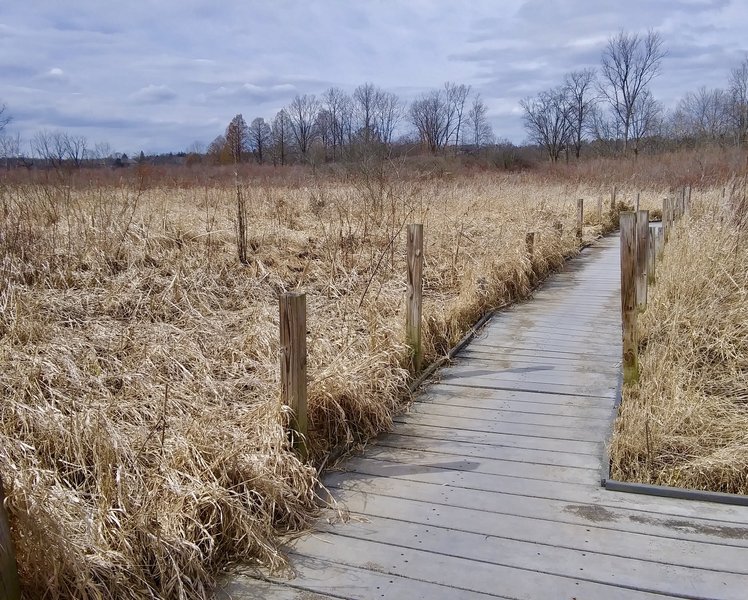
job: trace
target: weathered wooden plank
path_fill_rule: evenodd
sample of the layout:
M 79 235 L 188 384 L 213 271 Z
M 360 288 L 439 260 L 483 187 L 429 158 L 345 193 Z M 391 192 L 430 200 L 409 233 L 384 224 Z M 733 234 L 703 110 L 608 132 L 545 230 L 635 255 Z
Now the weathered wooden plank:
M 426 425 L 421 426 L 410 423 L 399 423 L 397 430 L 401 435 L 415 435 L 432 438 L 463 442 L 488 444 L 492 445 L 564 452 L 563 451 L 599 456 L 602 448 L 602 443 L 573 440 L 545 438 L 541 437 L 499 433 L 475 432 L 467 430 L 448 429 Z
M 404 463 L 416 466 L 423 466 L 446 470 L 465 471 L 477 473 L 518 477 L 548 481 L 565 481 L 573 483 L 596 485 L 599 481 L 599 469 L 587 469 L 534 463 L 527 461 L 516 461 L 496 459 L 460 457 L 453 454 L 445 454 L 432 451 L 421 451 L 377 445 L 369 448 L 366 454 L 367 458 L 394 463 Z
M 475 419 L 451 416 L 447 417 L 439 415 L 425 413 L 407 414 L 398 417 L 398 423 L 429 426 L 443 429 L 481 433 L 492 433 L 509 434 L 550 439 L 584 441 L 596 443 L 602 441 L 605 435 L 605 429 L 601 427 L 571 427 L 560 424 L 556 426 Z
M 421 581 L 454 588 L 450 595 L 442 598 L 462 598 L 466 592 L 477 592 L 505 598 L 604 598 L 608 600 L 626 600 L 651 599 L 652 595 L 644 592 L 591 582 L 582 577 L 570 578 L 519 568 L 466 559 L 445 554 L 404 547 L 394 547 L 388 544 L 354 538 L 337 539 L 327 536 L 318 544 L 313 537 L 303 538 L 293 545 L 296 554 L 393 575 L 416 577 Z M 337 581 L 331 577 L 329 581 L 330 590 L 339 587 Z M 395 597 L 410 598 L 407 593 Z M 294 565 L 303 564 L 296 558 Z
M 280 359 L 281 402 L 291 408 L 292 413 L 290 431 L 293 446 L 304 460 L 307 456 L 308 427 L 307 406 L 307 376 L 306 367 L 307 363 L 306 340 L 306 297 L 304 293 L 290 292 L 281 295 L 279 304 L 280 322 Z
M 406 343 L 410 347 L 412 364 L 413 372 L 420 372 L 423 355 L 421 341 L 422 295 L 423 247 L 423 224 L 410 224 L 407 229 L 407 286 L 406 309 Z
M 498 446 L 416 436 L 393 434 L 383 436 L 377 440 L 376 446 L 409 449 L 419 451 L 432 451 L 467 458 L 473 457 L 515 461 L 542 464 L 575 467 L 599 471 L 599 457 L 588 454 L 574 453 L 505 446 Z
M 589 581 L 667 594 L 683 589 L 683 580 L 689 580 L 689 594 L 706 598 L 720 590 L 720 598 L 744 600 L 748 549 L 731 549 L 732 556 L 700 543 L 651 538 L 635 534 L 610 535 L 606 530 L 587 531 L 585 527 L 544 522 L 530 519 L 506 518 L 481 519 L 480 514 L 444 507 L 428 510 L 428 506 L 421 506 L 422 512 L 402 510 L 404 506 L 392 507 L 391 512 L 406 518 L 375 516 L 368 505 L 365 510 L 366 522 L 354 522 L 341 526 L 326 525 L 323 531 L 340 536 L 340 543 L 346 544 L 351 538 L 378 542 L 399 548 L 408 548 L 493 564 L 573 578 L 582 577 Z
M 560 413 L 557 411 L 551 414 L 545 411 L 524 411 L 509 409 L 497 406 L 488 406 L 484 408 L 473 406 L 455 406 L 421 399 L 410 408 L 409 413 L 415 416 L 426 414 L 433 416 L 461 418 L 483 421 L 494 422 L 514 423 L 526 425 L 541 425 L 553 427 L 584 428 L 592 428 L 604 439 L 610 431 L 610 410 L 601 410 L 598 417 L 592 417 L 580 410 L 574 415 Z
M 729 506 L 689 501 L 662 502 L 663 498 L 610 493 L 600 496 L 591 495 L 581 501 L 562 497 L 534 496 L 519 494 L 504 489 L 496 491 L 468 489 L 434 483 L 401 479 L 381 478 L 364 473 L 331 474 L 326 482 L 329 489 L 344 490 L 355 494 L 378 495 L 470 509 L 485 512 L 489 519 L 494 513 L 542 519 L 547 521 L 583 524 L 589 527 L 600 527 L 618 531 L 626 531 L 661 537 L 702 541 L 725 547 L 748 547 L 748 522 L 739 520 L 746 517 Z

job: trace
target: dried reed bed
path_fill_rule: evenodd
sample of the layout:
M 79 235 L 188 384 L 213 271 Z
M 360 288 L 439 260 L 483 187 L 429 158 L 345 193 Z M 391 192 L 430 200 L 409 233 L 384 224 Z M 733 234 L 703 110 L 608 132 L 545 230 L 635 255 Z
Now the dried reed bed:
M 638 386 L 625 389 L 611 449 L 613 477 L 631 481 L 743 494 L 748 494 L 748 248 L 744 242 L 748 232 L 748 204 L 745 184 L 744 180 L 729 186 L 726 198 L 722 199 L 722 188 L 700 193 L 690 218 L 680 223 L 657 268 L 657 280 L 645 313 L 640 316 L 641 377 Z
M 386 428 L 407 393 L 407 352 L 403 345 L 406 223 L 425 223 L 425 341 L 427 361 L 442 355 L 482 313 L 528 293 L 533 282 L 577 251 L 573 233 L 574 198 L 607 194 L 606 190 L 557 185 L 521 185 L 508 178 L 486 176 L 471 179 L 408 180 L 364 174 L 350 181 L 288 186 L 249 183 L 241 189 L 247 223 L 247 265 L 237 260 L 236 190 L 229 187 L 172 189 L 125 185 L 74 190 L 61 184 L 1 186 L 0 348 L 0 460 L 25 594 L 30 598 L 201 598 L 207 596 L 216 572 L 229 561 L 255 559 L 271 565 L 283 562 L 275 547 L 278 536 L 305 528 L 315 511 L 316 469 L 295 459 L 283 429 L 287 416 L 278 404 L 277 295 L 284 290 L 301 289 L 308 291 L 310 440 L 315 464 L 320 464 L 333 446 L 363 440 Z M 525 253 L 525 232 L 539 232 L 532 264 Z M 611 224 L 590 218 L 586 234 L 592 237 Z M 565 234 L 559 239 L 553 224 L 563 222 Z

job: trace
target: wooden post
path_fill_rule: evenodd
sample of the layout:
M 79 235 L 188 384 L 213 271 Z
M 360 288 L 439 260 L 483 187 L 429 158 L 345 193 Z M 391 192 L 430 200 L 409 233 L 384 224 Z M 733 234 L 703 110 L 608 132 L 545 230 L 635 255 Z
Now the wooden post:
M 669 242 L 670 228 L 670 198 L 664 198 L 662 202 L 662 220 L 663 238 L 665 243 Z
M 689 184 L 687 194 L 684 205 L 684 214 L 686 215 L 689 213 L 691 201 L 691 187 Z
M 617 190 L 615 184 L 611 190 L 610 214 L 611 221 L 615 226 L 616 222 L 615 214 L 616 216 L 616 196 Z
M 637 291 L 637 306 L 639 310 L 645 310 L 647 302 L 647 262 L 649 235 L 649 214 L 647 210 L 639 210 L 636 214 L 636 222 L 637 230 L 636 234 L 637 254 L 637 264 L 636 269 L 637 281 L 636 285 Z
M 423 224 L 410 224 L 407 229 L 407 288 L 406 323 L 406 342 L 411 349 L 412 369 L 415 373 L 420 371 L 422 362 L 423 352 L 421 342 L 422 296 L 423 246 Z
M 526 248 L 527 254 L 529 258 L 531 270 L 533 265 L 534 255 L 535 232 L 527 232 L 526 235 Z
M 657 231 L 657 236 L 656 255 L 657 259 L 661 259 L 664 251 L 664 227 L 660 227 Z
M 635 211 L 638 212 L 639 212 L 640 208 L 640 194 L 638 191 L 636 196 Z
M 647 287 L 656 283 L 656 277 L 655 269 L 657 254 L 657 244 L 658 230 L 654 228 L 650 227 L 648 231 L 647 265 L 646 267 Z
M 15 553 L 11 535 L 8 516 L 5 507 L 5 498 L 2 477 L 0 474 L 0 597 L 4 600 L 20 600 L 21 596 Z
M 638 380 L 637 314 L 636 309 L 636 254 L 635 241 L 636 213 L 630 211 L 620 212 L 620 243 L 621 279 L 621 302 L 623 346 L 623 372 L 625 384 L 635 384 Z
M 293 447 L 304 461 L 308 456 L 307 380 L 306 375 L 307 352 L 306 347 L 306 294 L 297 292 L 291 292 L 280 295 L 280 334 L 281 356 L 281 402 L 291 408 L 292 412 L 290 437 Z
M 597 220 L 598 224 L 602 224 L 603 220 L 603 202 L 602 197 L 599 196 L 597 200 Z
M 583 235 L 584 204 L 584 199 L 577 199 L 577 214 L 576 233 L 577 241 L 580 246 L 582 245 Z

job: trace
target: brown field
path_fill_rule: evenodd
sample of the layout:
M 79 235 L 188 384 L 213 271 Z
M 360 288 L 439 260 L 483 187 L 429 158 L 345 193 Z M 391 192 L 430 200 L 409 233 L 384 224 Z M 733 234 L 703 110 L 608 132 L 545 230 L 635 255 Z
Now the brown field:
M 248 224 L 246 265 L 237 260 L 237 188 L 222 181 L 201 186 L 147 185 L 144 179 L 84 185 L 61 181 L 2 183 L 0 302 L 0 348 L 2 397 L 0 458 L 23 585 L 29 597 L 121 598 L 197 598 L 206 596 L 217 572 L 231 561 L 251 559 L 279 565 L 278 538 L 305 528 L 314 514 L 318 470 L 334 448 L 350 447 L 386 429 L 409 397 L 408 351 L 404 343 L 405 225 L 420 221 L 425 227 L 424 336 L 426 363 L 441 357 L 484 313 L 527 295 L 537 281 L 578 251 L 573 229 L 576 197 L 589 199 L 584 237 L 588 240 L 611 227 L 608 185 L 555 182 L 526 175 L 481 174 L 421 177 L 362 171 L 344 178 L 304 176 L 293 181 L 243 178 L 240 188 Z M 285 428 L 289 414 L 279 403 L 278 294 L 290 290 L 307 291 L 311 462 L 303 465 L 290 450 Z M 655 206 L 667 190 L 653 186 L 642 191 L 641 206 Z M 525 252 L 525 233 L 538 232 L 533 261 Z M 619 186 L 619 209 L 634 201 L 634 190 Z M 604 198 L 602 220 L 596 217 L 597 198 Z M 556 235 L 555 222 L 564 223 L 563 237 Z

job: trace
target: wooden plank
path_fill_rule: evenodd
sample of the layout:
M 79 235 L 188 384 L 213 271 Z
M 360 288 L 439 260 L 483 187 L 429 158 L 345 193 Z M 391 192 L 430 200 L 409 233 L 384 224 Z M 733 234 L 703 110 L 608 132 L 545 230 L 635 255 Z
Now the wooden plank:
M 591 428 L 599 431 L 601 438 L 607 437 L 610 427 L 610 410 L 606 408 L 601 409 L 595 414 L 591 416 L 589 410 L 578 409 L 574 412 L 564 411 L 565 406 L 544 405 L 540 407 L 535 404 L 531 405 L 532 410 L 521 410 L 526 407 L 506 403 L 489 405 L 485 403 L 481 406 L 476 406 L 472 404 L 458 406 L 426 400 L 420 400 L 410 407 L 409 414 L 418 415 L 426 413 L 435 416 L 456 417 L 493 422 L 516 423 L 531 425 L 562 426 L 581 428 Z M 548 408 L 555 409 L 548 412 Z
M 463 417 L 450 417 L 424 413 L 414 414 L 398 415 L 396 422 L 405 424 L 409 423 L 441 428 L 459 432 L 490 433 L 507 434 L 558 440 L 597 442 L 602 442 L 604 437 L 604 428 L 600 426 L 594 427 L 575 428 L 562 425 L 545 425 L 475 419 Z
M 472 443 L 392 433 L 378 439 L 376 445 L 385 447 L 428 452 L 435 452 L 458 456 L 464 458 L 484 458 L 500 460 L 510 460 L 522 462 L 589 469 L 599 471 L 599 457 L 595 455 L 533 449 Z
M 423 243 L 423 224 L 410 224 L 407 229 L 407 286 L 406 309 L 406 342 L 411 351 L 411 360 L 412 370 L 417 373 L 421 370 L 423 354 L 421 342 L 422 298 Z
M 556 494 L 547 486 L 538 486 L 545 494 L 531 494 L 519 487 L 503 487 L 497 490 L 474 489 L 406 478 L 381 477 L 367 473 L 331 473 L 325 480 L 326 486 L 358 493 L 379 494 L 399 498 L 405 498 L 483 511 L 489 515 L 495 513 L 521 515 L 562 522 L 580 522 L 592 526 L 604 526 L 623 531 L 635 531 L 680 539 L 702 539 L 718 545 L 748 547 L 748 516 L 745 511 L 726 505 L 611 492 L 591 493 L 583 498 L 568 497 L 571 492 L 564 487 L 562 494 Z M 578 485 L 575 490 L 584 489 Z
M 570 570 L 584 563 L 592 572 L 591 578 L 621 572 L 636 573 L 644 587 L 657 588 L 657 582 L 677 573 L 680 578 L 689 576 L 683 569 L 706 572 L 689 574 L 700 577 L 748 574 L 748 547 L 732 547 L 727 551 L 718 545 L 704 542 L 651 536 L 646 533 L 619 532 L 614 529 L 591 526 L 587 523 L 575 524 L 512 515 L 494 514 L 487 520 L 484 512 L 445 505 L 440 505 L 384 496 L 344 493 L 336 496 L 338 501 L 343 501 L 351 512 L 367 517 L 368 523 L 337 526 L 326 529 L 347 536 L 361 536 L 394 545 L 409 545 L 407 538 L 426 541 L 424 536 L 414 534 L 426 533 L 425 525 L 437 536 L 467 534 L 464 539 L 472 541 L 475 534 L 492 538 L 493 544 L 487 545 L 493 555 L 471 554 L 467 545 L 459 549 L 452 547 L 451 554 L 491 562 L 499 559 L 509 566 L 521 566 L 562 575 L 573 575 Z M 574 552 L 584 551 L 588 560 L 582 561 Z M 538 549 L 543 553 L 544 559 L 538 562 Z M 707 597 L 710 591 L 702 588 L 699 592 Z M 712 591 L 721 587 L 711 580 Z M 425 550 L 439 550 L 426 544 Z M 509 564 L 510 557 L 521 562 Z M 548 552 L 553 552 L 553 559 L 549 560 Z M 474 547 L 487 547 L 482 542 Z M 655 567 L 650 569 L 642 561 Z M 379 522 L 378 526 L 368 527 Z
M 354 538 L 332 540 L 328 537 L 326 543 L 310 544 L 311 537 L 300 540 L 293 545 L 296 554 L 394 575 L 407 576 L 417 572 L 419 580 L 454 588 L 450 596 L 441 596 L 445 598 L 462 598 L 466 592 L 482 593 L 505 598 L 604 598 L 608 600 L 626 600 L 651 599 L 652 595 L 644 592 L 591 582 L 580 577 L 570 578 L 525 569 L 466 559 L 444 553 L 438 553 Z M 329 585 L 337 588 L 336 580 L 330 580 Z M 412 597 L 407 593 L 397 597 L 408 598 Z
M 446 429 L 424 425 L 420 426 L 409 423 L 400 423 L 397 430 L 401 435 L 416 435 L 436 439 L 501 446 L 565 452 L 572 452 L 600 456 L 602 448 L 602 444 L 579 440 L 570 440 L 513 434 L 478 432 L 474 432 L 467 430 L 460 430 Z
M 378 445 L 367 449 L 366 457 L 395 464 L 404 464 L 448 470 L 526 478 L 551 482 L 564 481 L 571 483 L 594 485 L 599 481 L 599 469 L 589 469 L 520 461 L 494 458 L 463 457 L 432 451 L 421 451 Z
M 306 297 L 304 293 L 290 292 L 281 295 L 280 299 L 281 395 L 281 402 L 290 407 L 292 412 L 290 432 L 293 447 L 303 459 L 307 458 L 308 419 L 307 414 L 307 384 L 306 365 L 307 361 L 306 342 Z
M 425 600 L 453 598 L 455 591 L 451 586 L 435 584 L 404 576 L 388 573 L 372 562 L 358 566 L 343 564 L 321 558 L 316 552 L 314 557 L 292 552 L 290 558 L 293 563 L 294 574 L 292 578 L 284 577 L 268 573 L 264 576 L 273 579 L 272 588 L 267 588 L 265 582 L 260 582 L 260 591 L 267 595 L 255 592 L 257 581 L 246 577 L 240 578 L 230 597 L 233 600 L 261 600 L 268 598 L 283 600 L 316 600 L 319 593 L 327 593 L 334 598 L 350 600 L 372 600 L 372 598 L 403 598 Z M 495 600 L 496 596 L 461 590 L 458 597 L 468 600 Z M 281 589 L 296 595 L 277 595 Z M 322 543 L 329 543 L 329 539 Z

